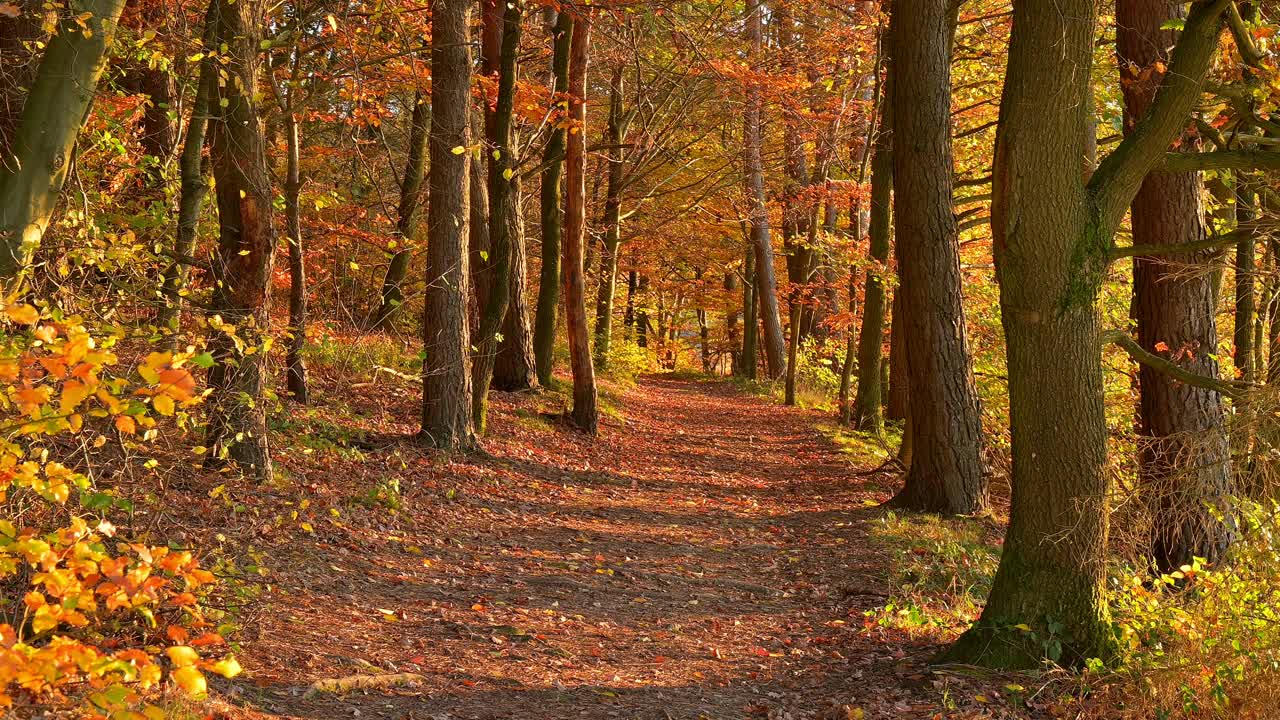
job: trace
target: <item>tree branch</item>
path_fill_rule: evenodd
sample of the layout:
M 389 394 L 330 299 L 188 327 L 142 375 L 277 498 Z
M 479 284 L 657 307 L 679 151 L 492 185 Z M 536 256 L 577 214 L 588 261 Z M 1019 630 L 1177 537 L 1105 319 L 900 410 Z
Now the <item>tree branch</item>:
M 1192 6 L 1157 93 L 1148 111 L 1132 132 L 1101 162 L 1089 181 L 1088 188 L 1095 201 L 1101 232 L 1108 237 L 1118 225 L 1146 175 L 1158 162 L 1186 122 L 1193 104 L 1200 93 L 1204 77 L 1217 48 L 1222 15 L 1232 0 L 1197 0 Z
M 1184 153 L 1172 152 L 1166 153 L 1158 169 L 1168 172 L 1180 172 L 1219 169 L 1249 170 L 1262 169 L 1274 170 L 1280 168 L 1280 151 L 1248 150 L 1221 150 L 1195 153 Z
M 1243 229 L 1203 240 L 1189 243 L 1133 245 L 1125 247 L 1113 247 L 1109 255 L 1110 262 L 1127 257 L 1156 257 L 1172 255 L 1195 253 L 1204 250 L 1217 250 L 1233 247 L 1239 242 L 1257 234 L 1251 229 Z
M 1249 383 L 1227 381 L 1198 374 L 1181 367 L 1172 361 L 1145 350 L 1126 331 L 1112 330 L 1099 333 L 1100 345 L 1115 344 L 1125 351 L 1133 360 L 1152 368 L 1187 385 L 1216 392 L 1224 396 L 1236 399 L 1243 395 L 1253 385 Z

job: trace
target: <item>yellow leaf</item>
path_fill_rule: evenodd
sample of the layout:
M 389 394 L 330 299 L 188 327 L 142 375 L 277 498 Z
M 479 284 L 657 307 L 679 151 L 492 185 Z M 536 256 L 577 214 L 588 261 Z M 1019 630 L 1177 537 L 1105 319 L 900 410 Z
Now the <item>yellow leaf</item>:
M 210 670 L 225 678 L 232 678 L 238 675 L 242 672 L 242 667 L 234 656 L 229 656 L 209 667 Z
M 198 699 L 203 698 L 207 693 L 207 682 L 199 670 L 193 666 L 189 665 L 177 668 L 170 674 L 174 681 L 186 693 Z
M 466 148 L 463 146 L 457 146 L 451 149 L 452 154 L 456 155 L 460 155 L 466 152 Z
M 160 394 L 153 397 L 152 403 L 157 412 L 164 416 L 173 416 L 175 408 L 173 399 L 167 395 Z
M 503 171 L 503 179 L 509 180 L 513 177 L 514 173 L 513 169 L 508 168 Z
M 169 658 L 173 664 L 179 668 L 189 666 L 193 666 L 199 659 L 198 654 L 194 648 L 184 645 L 168 647 L 166 651 Z
M 29 304 L 14 304 L 5 308 L 5 313 L 12 322 L 23 324 L 35 324 L 39 319 L 40 315 L 38 310 Z
M 338 25 L 335 16 L 332 14 L 325 16 L 328 23 L 332 30 L 336 32 L 338 28 Z

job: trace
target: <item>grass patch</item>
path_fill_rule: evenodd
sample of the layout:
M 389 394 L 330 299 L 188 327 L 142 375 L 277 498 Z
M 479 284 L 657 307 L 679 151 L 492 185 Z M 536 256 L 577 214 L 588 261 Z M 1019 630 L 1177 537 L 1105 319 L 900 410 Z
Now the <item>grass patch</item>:
M 904 515 L 889 511 L 869 525 L 869 533 L 892 552 L 889 598 L 884 606 L 867 612 L 864 622 L 866 628 L 888 628 L 923 634 L 937 633 L 954 634 L 966 629 L 980 615 L 999 561 L 1000 549 L 994 542 L 993 529 L 986 518 L 944 518 L 933 515 Z

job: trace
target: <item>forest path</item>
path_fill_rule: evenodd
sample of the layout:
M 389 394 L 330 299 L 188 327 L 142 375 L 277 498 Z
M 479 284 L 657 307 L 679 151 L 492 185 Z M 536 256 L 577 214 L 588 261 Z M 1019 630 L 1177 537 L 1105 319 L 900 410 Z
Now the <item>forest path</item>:
M 651 376 L 625 395 L 625 422 L 607 421 L 603 439 L 593 443 L 519 405 L 529 396 L 510 396 L 488 448 L 492 458 L 435 458 L 417 490 L 405 489 L 405 514 L 384 521 L 372 513 L 316 532 L 307 545 L 276 548 L 274 583 L 244 640 L 245 675 L 222 689 L 234 698 L 229 717 L 449 719 L 490 718 L 844 718 L 865 705 L 867 717 L 930 717 L 938 707 L 912 699 L 927 645 L 887 644 L 861 632 L 863 610 L 883 604 L 889 559 L 866 535 L 866 522 L 889 493 L 884 477 L 860 475 L 816 427 L 820 415 L 747 395 L 728 385 Z M 416 673 L 424 678 L 409 686 L 306 697 L 306 686 L 316 679 L 374 673 Z

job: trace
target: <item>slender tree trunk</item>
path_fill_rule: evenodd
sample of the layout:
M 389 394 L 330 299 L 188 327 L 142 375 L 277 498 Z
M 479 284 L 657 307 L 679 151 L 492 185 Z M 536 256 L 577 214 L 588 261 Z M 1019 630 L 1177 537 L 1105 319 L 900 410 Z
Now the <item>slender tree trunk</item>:
M 538 380 L 544 386 L 551 386 L 554 369 L 554 349 L 561 278 L 562 204 L 561 178 L 564 162 L 566 130 L 558 125 L 552 129 L 543 155 L 544 165 L 541 178 L 541 227 L 542 241 L 540 282 L 534 321 L 534 350 Z M 565 93 L 568 87 L 569 58 L 574 24 L 567 11 L 563 10 L 558 13 L 552 33 L 554 38 L 552 72 L 552 85 L 553 97 Z
M 759 334 L 758 305 L 756 299 L 757 274 L 755 270 L 755 254 L 754 247 L 749 241 L 746 250 L 744 262 L 743 295 L 743 348 L 740 361 L 740 367 L 735 370 L 742 377 L 753 381 L 757 377 L 758 339 Z
M 306 279 L 300 213 L 301 176 L 300 171 L 300 136 L 298 123 L 291 107 L 287 107 L 284 113 L 285 128 L 287 144 L 287 164 L 285 186 L 285 206 L 289 253 L 290 282 L 288 338 L 286 348 L 286 387 L 288 395 L 298 403 L 307 404 L 309 400 L 306 365 L 303 355 L 307 317 Z
M 627 275 L 627 293 L 625 303 L 623 324 L 626 335 L 629 340 L 633 339 L 634 335 L 635 317 L 635 295 L 637 291 L 637 284 L 638 278 L 636 270 L 630 269 Z
M 194 253 L 200 216 L 209 187 L 203 154 L 211 109 L 211 99 L 216 91 L 216 73 L 212 57 L 205 56 L 200 62 L 200 72 L 191 114 L 183 141 L 179 164 L 180 190 L 174 256 L 161 275 L 165 303 L 157 316 L 157 325 L 172 331 L 169 345 L 176 347 L 180 329 L 183 294 L 188 282 L 190 261 Z M 216 20 L 215 12 L 217 5 L 214 0 L 207 14 L 204 35 L 204 46 L 207 51 L 212 44 Z
M 487 289 L 485 301 L 481 307 L 476 353 L 473 363 L 473 421 L 478 432 L 485 432 L 487 423 L 488 395 L 498 351 L 499 336 L 510 304 L 511 272 L 511 212 L 519 210 L 512 204 L 512 182 L 518 164 L 512 139 L 519 45 L 523 20 L 522 0 L 493 0 L 493 18 L 486 18 L 486 26 L 501 19 L 501 45 L 497 62 L 498 86 L 495 107 L 486 124 L 492 149 L 489 157 L 488 192 L 490 211 L 489 237 L 490 249 L 482 280 Z
M 566 157 L 565 232 L 562 257 L 566 324 L 573 381 L 573 400 L 572 419 L 577 426 L 591 435 L 598 434 L 597 394 L 589 340 L 589 333 L 585 307 L 583 253 L 586 225 L 585 162 L 586 106 L 586 82 L 591 16 L 584 15 L 574 19 L 569 66 L 569 118 L 579 130 L 567 138 Z
M 623 66 L 619 64 L 614 68 L 610 83 L 610 106 L 606 130 L 606 141 L 609 145 L 606 198 L 604 209 L 605 232 L 601 257 L 595 323 L 595 341 L 594 354 L 596 365 L 602 369 L 607 367 L 612 335 L 611 331 L 621 229 L 621 197 L 623 174 L 622 144 L 624 140 L 622 97 L 623 93 Z
M 858 367 L 857 386 L 851 424 L 859 430 L 880 434 L 884 425 L 883 400 L 881 396 L 881 372 L 886 292 L 884 277 L 890 272 L 888 262 L 890 249 L 893 177 L 892 124 L 890 102 L 882 102 L 879 128 L 875 136 L 871 166 L 871 189 L 868 231 L 871 258 L 876 265 L 866 271 L 863 316 L 858 342 Z M 894 325 L 894 338 L 899 336 L 902 326 Z
M 747 83 L 744 116 L 744 167 L 747 183 L 747 197 L 750 207 L 751 238 L 755 256 L 759 310 L 764 330 L 764 344 L 769 377 L 775 379 L 781 376 L 785 369 L 785 342 L 781 322 L 765 189 L 761 151 L 762 98 L 759 83 L 752 81 Z M 765 4 L 760 0 L 752 0 L 746 9 L 745 38 L 754 61 L 759 59 L 763 47 L 762 17 Z
M 981 426 L 975 387 L 969 361 L 961 294 L 958 236 L 952 208 L 952 181 L 950 65 L 951 14 L 946 4 L 923 0 L 894 0 L 889 35 L 892 79 L 887 83 L 893 123 L 893 175 L 898 262 L 904 336 L 908 356 L 909 405 L 914 454 L 903 488 L 892 504 L 916 510 L 953 514 L 969 514 L 986 505 L 986 485 L 981 458 Z
M 527 287 L 527 247 L 520 178 L 518 174 L 513 176 L 508 201 L 511 206 L 507 213 L 511 245 L 510 300 L 495 364 L 492 386 L 496 389 L 506 391 L 519 391 L 534 388 L 538 385 L 533 344 L 533 338 L 526 297 Z
M 272 478 L 263 392 L 271 281 L 274 256 L 273 193 L 267 167 L 265 142 L 252 89 L 258 87 L 259 40 L 261 31 L 261 4 L 250 0 L 217 0 L 215 43 L 228 49 L 223 70 L 230 76 L 225 84 L 219 84 L 213 106 L 220 108 L 211 125 L 211 155 L 220 223 L 219 241 L 213 260 L 213 289 L 210 309 L 223 325 L 212 325 L 208 344 L 216 362 L 209 375 L 207 444 L 213 465 L 229 459 L 264 483 Z
M 1115 232 L 1144 179 L 1184 126 L 1216 47 L 1224 1 L 1194 2 L 1161 87 L 1146 116 L 1099 165 L 1086 182 L 1080 163 L 1087 152 L 1085 132 L 1092 106 L 1090 84 L 1097 6 L 1093 0 L 1016 0 L 996 146 L 993 186 L 992 226 L 1003 323 L 1007 342 L 1013 465 L 1010 521 L 999 567 L 981 619 L 946 655 L 950 659 L 1001 667 L 1035 667 L 1045 657 L 1076 666 L 1091 658 L 1114 659 L 1117 647 L 1106 604 L 1106 555 L 1108 528 L 1105 412 L 1095 297 L 1104 279 Z
M 891 305 L 890 348 L 888 363 L 888 389 L 885 399 L 885 420 L 896 422 L 905 421 L 909 415 L 908 406 L 909 388 L 907 374 L 907 357 L 902 318 L 902 297 L 900 292 L 895 292 Z M 882 389 L 886 386 L 882 378 Z
M 637 285 L 637 294 L 641 296 L 641 304 L 637 305 L 635 313 L 636 333 L 637 347 L 647 348 L 650 325 L 649 315 L 644 297 L 647 293 L 648 285 L 648 277 L 640 273 Z
M 1139 477 L 1153 524 L 1152 551 L 1158 571 L 1169 573 L 1198 556 L 1216 562 L 1229 545 L 1230 525 L 1215 518 L 1230 518 L 1228 499 L 1234 492 L 1222 400 L 1218 393 L 1184 384 L 1144 364 L 1139 367 Z M 1134 303 L 1139 344 L 1149 352 L 1171 355 L 1174 362 L 1203 377 L 1217 377 L 1215 303 L 1210 275 L 1181 273 L 1164 258 L 1134 258 Z M 1129 133 L 1148 110 L 1169 60 L 1166 50 L 1174 44 L 1177 32 L 1164 27 L 1172 20 L 1181 18 L 1178 5 L 1170 0 L 1118 0 L 1116 8 L 1117 44 L 1121 70 L 1120 82 L 1125 102 L 1125 131 Z M 1149 173 L 1130 208 L 1134 245 L 1172 245 L 1199 242 L 1207 237 L 1201 199 L 1203 186 L 1198 172 L 1169 173 Z M 1194 146 L 1194 138 L 1184 138 L 1184 145 Z
M 48 226 L 65 179 L 77 135 L 90 107 L 105 61 L 106 51 L 112 44 L 124 0 L 70 0 L 67 16 L 46 46 L 35 82 L 26 98 L 21 123 L 12 141 L 12 156 L 0 163 L 0 278 L 12 277 L 25 267 L 31 254 L 38 246 Z
M 417 91 L 411 116 L 406 165 L 401 183 L 397 216 L 396 247 L 384 277 L 379 306 L 375 312 L 370 323 L 371 329 L 384 330 L 391 326 L 397 312 L 404 301 L 403 289 L 411 262 L 416 239 L 419 198 L 426 175 L 427 144 L 430 121 L 430 106 L 422 92 Z
M 471 57 L 469 31 L 470 2 L 466 0 L 432 0 L 431 94 L 433 115 L 429 141 L 428 261 L 424 319 L 423 418 L 421 436 L 426 442 L 441 448 L 469 449 L 475 446 L 472 420 L 467 303 L 470 281 L 466 243 L 469 220 L 470 108 Z

